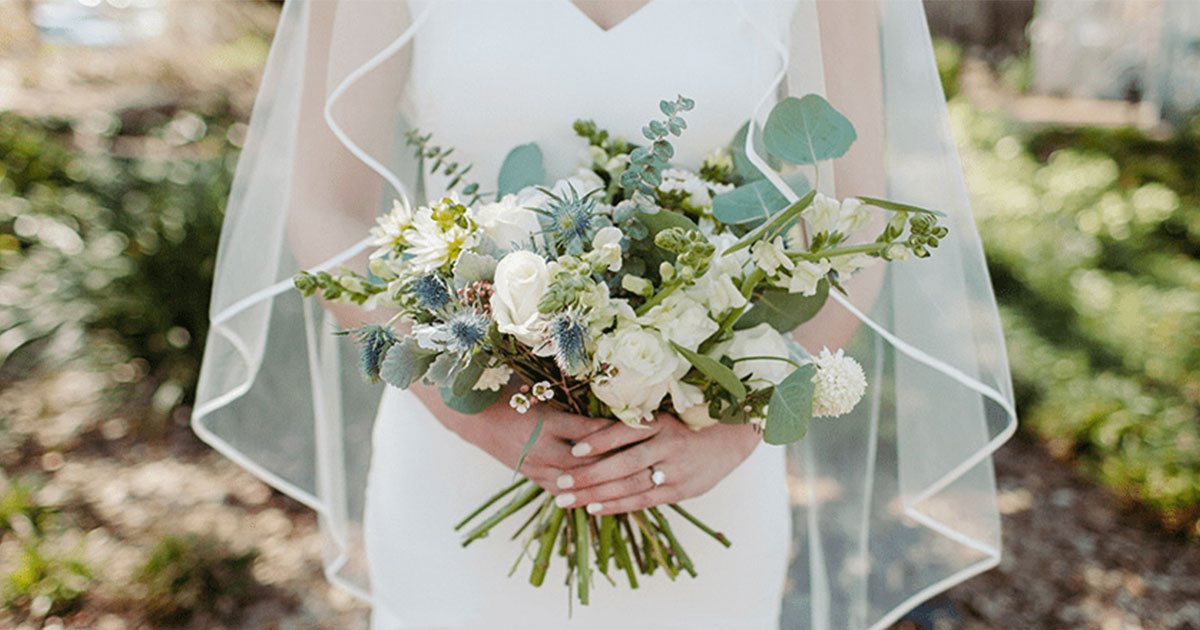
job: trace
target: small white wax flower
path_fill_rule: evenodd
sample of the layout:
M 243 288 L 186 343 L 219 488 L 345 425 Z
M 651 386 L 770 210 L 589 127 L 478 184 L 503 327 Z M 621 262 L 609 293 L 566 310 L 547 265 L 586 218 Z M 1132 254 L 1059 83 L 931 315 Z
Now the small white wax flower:
M 550 382 L 546 381 L 541 381 L 532 385 L 531 393 L 533 397 L 540 401 L 547 401 L 553 398 L 554 394 L 554 391 Z
M 791 270 L 795 265 L 786 254 L 783 237 L 777 237 L 770 242 L 762 240 L 755 242 L 751 247 L 751 257 L 755 264 L 769 276 L 774 276 L 780 268 Z
M 831 264 L 828 259 L 823 259 L 815 263 L 801 260 L 795 263 L 795 269 L 792 270 L 788 288 L 790 293 L 800 293 L 806 296 L 812 296 L 816 294 L 817 287 L 820 281 L 830 270 Z
M 867 382 L 861 366 L 854 358 L 844 355 L 842 349 L 838 349 L 836 353 L 831 353 L 826 347 L 814 360 L 817 370 L 813 378 L 815 388 L 813 396 L 812 417 L 835 417 L 843 415 L 851 411 L 865 393 Z
M 510 399 L 510 406 L 518 412 L 518 413 L 523 414 L 529 410 L 531 403 L 529 397 L 521 393 L 515 393 Z
M 493 391 L 498 390 L 508 383 L 513 371 L 507 364 L 503 364 L 484 369 L 480 376 L 473 387 L 474 390 L 484 390 Z

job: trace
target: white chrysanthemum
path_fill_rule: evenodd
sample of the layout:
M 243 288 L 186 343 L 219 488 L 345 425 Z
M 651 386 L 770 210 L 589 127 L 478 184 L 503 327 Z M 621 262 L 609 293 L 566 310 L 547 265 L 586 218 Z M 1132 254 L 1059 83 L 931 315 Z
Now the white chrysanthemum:
M 499 390 L 509 382 L 513 371 L 507 364 L 501 364 L 494 367 L 490 367 L 483 370 L 473 387 L 474 390 L 485 391 L 483 390 L 494 391 Z
M 867 382 L 861 366 L 854 358 L 844 355 L 842 349 L 838 349 L 836 353 L 830 353 L 826 347 L 814 360 L 817 370 L 813 378 L 815 386 L 813 397 L 812 417 L 835 417 L 843 415 L 851 411 L 865 393 Z
M 413 208 L 409 205 L 406 199 L 395 199 L 393 205 L 392 210 L 378 218 L 375 226 L 370 229 L 370 233 L 373 238 L 370 245 L 381 248 L 372 254 L 370 258 L 376 258 L 391 252 L 397 252 L 405 245 L 404 233 L 411 225 L 415 215 Z

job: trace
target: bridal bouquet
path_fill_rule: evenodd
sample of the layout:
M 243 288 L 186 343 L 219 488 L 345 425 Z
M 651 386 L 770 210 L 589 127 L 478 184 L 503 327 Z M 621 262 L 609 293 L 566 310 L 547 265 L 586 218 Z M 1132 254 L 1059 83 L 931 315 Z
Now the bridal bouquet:
M 811 355 L 785 335 L 820 312 L 831 290 L 844 291 L 846 279 L 874 262 L 926 257 L 946 233 L 933 211 L 875 198 L 832 199 L 816 192 L 797 168 L 780 176 L 783 164 L 808 165 L 843 155 L 855 138 L 853 126 L 820 96 L 780 101 L 760 130 L 746 123 L 727 148 L 716 149 L 695 171 L 674 164 L 671 138 L 684 132 L 693 101 L 683 97 L 659 104 L 664 117 L 643 127 L 644 142 L 636 144 L 580 119 L 573 129 L 588 146 L 586 164 L 570 177 L 547 183 L 540 150 L 533 144 L 513 148 L 503 163 L 494 192 L 466 179 L 469 169 L 448 159 L 451 150 L 430 146 L 430 135 L 408 134 L 425 169 L 448 179 L 447 194 L 417 208 L 398 200 L 371 230 L 375 250 L 365 277 L 349 269 L 298 274 L 293 280 L 303 295 L 399 310 L 390 323 L 340 331 L 358 338 L 365 376 L 405 389 L 419 380 L 440 387 L 446 405 L 463 413 L 478 413 L 498 401 L 515 373 L 522 385 L 507 389 L 507 403 L 520 413 L 537 413 L 539 404 L 641 427 L 666 410 L 697 431 L 716 423 L 752 423 L 772 445 L 801 440 L 812 417 L 835 417 L 852 410 L 868 385 L 859 364 L 840 350 Z M 569 581 L 585 604 L 595 570 L 607 577 L 612 565 L 636 588 L 638 574 L 696 572 L 663 509 L 653 508 L 626 514 L 593 516 L 583 508 L 559 508 L 541 487 L 519 478 L 457 525 L 460 530 L 507 496 L 507 502 L 464 534 L 464 545 L 484 536 L 506 518 L 531 507 L 515 538 L 526 537 L 516 565 L 532 552 L 532 584 L 541 585 L 555 550 L 566 559 Z M 763 173 L 744 153 L 747 133 L 766 148 L 771 173 Z M 850 244 L 849 239 L 872 224 L 873 207 L 891 213 L 874 240 Z M 677 505 L 666 507 L 728 546 L 729 541 Z M 525 447 L 526 454 L 542 429 L 543 414 Z M 780 192 L 781 185 L 792 188 L 794 203 Z

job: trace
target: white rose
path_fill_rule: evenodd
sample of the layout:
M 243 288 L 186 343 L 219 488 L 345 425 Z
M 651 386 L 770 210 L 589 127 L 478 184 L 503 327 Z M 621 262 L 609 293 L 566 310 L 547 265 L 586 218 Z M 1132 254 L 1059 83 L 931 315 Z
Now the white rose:
M 679 358 L 658 332 L 635 325 L 626 325 L 598 339 L 594 357 L 597 365 L 604 363 L 616 368 L 616 374 L 607 380 L 592 383 L 591 388 L 596 397 L 607 404 L 618 418 L 627 424 L 634 425 L 650 420 L 666 394 L 679 364 Z
M 790 293 L 800 293 L 806 296 L 812 296 L 816 294 L 818 284 L 832 268 L 829 259 L 822 259 L 816 263 L 800 260 L 796 262 L 796 266 L 791 272 L 791 277 L 788 287 Z
M 530 243 L 530 236 L 541 229 L 536 213 L 520 205 L 517 195 L 511 193 L 495 202 L 481 205 L 471 210 L 471 217 L 478 227 L 502 248 L 507 248 Z
M 538 304 L 549 284 L 549 274 L 546 263 L 540 256 L 530 251 L 518 250 L 505 255 L 497 265 L 494 276 L 494 292 L 490 302 L 494 318 L 501 333 L 510 334 L 526 345 L 536 348 L 543 340 L 538 324 L 540 317 Z
M 662 335 L 681 346 L 694 350 L 720 327 L 709 317 L 708 310 L 704 305 L 685 294 L 676 293 L 669 296 L 639 319 L 640 323 L 660 331 Z
M 831 265 L 833 270 L 837 271 L 842 280 L 844 280 L 859 270 L 875 264 L 879 259 L 865 254 L 854 254 L 852 255 L 835 256 L 831 261 Z
M 789 354 L 786 339 L 767 323 L 762 323 L 752 328 L 735 332 L 723 353 L 733 359 L 740 359 L 748 357 L 776 357 L 787 358 Z M 733 371 L 740 379 L 750 376 L 777 384 L 786 378 L 794 369 L 790 363 L 772 359 L 756 359 L 745 361 L 739 361 L 734 364 Z

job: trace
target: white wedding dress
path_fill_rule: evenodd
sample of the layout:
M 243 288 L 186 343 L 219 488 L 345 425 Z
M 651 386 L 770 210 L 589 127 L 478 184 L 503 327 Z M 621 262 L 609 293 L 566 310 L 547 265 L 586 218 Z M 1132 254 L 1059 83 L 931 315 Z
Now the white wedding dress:
M 464 549 L 452 525 L 513 478 L 513 471 L 448 430 L 410 393 L 388 385 L 382 396 L 373 433 L 364 522 L 373 600 L 372 627 L 376 630 L 450 628 L 505 629 L 582 628 L 747 630 L 777 628 L 791 536 L 784 449 L 764 444 L 710 492 L 681 504 L 734 541 L 728 550 L 680 518 L 676 528 L 700 575 L 671 582 L 661 573 L 642 579 L 640 588 L 632 591 L 620 575 L 615 588 L 598 575 L 590 606 L 575 605 L 570 619 L 562 565 L 555 565 L 541 589 L 528 585 L 528 559 L 512 578 L 506 577 L 520 549 L 508 536 L 520 519 Z M 456 147 L 456 156 L 474 163 L 472 174 L 480 182 L 492 182 L 508 149 L 532 141 L 542 147 L 549 178 L 562 177 L 578 168 L 586 144 L 570 130 L 575 118 L 592 118 L 602 127 L 635 139 L 644 123 L 660 116 L 657 102 L 683 94 L 697 103 L 685 116 L 690 127 L 674 141 L 677 164 L 697 168 L 705 154 L 728 142 L 777 72 L 777 56 L 744 19 L 737 2 L 654 0 L 606 31 L 568 0 L 527 2 L 527 11 L 514 11 L 512 3 L 442 1 L 414 39 L 411 81 L 415 82 L 411 115 L 422 132 L 433 132 L 435 144 Z M 787 13 L 791 3 L 751 3 L 745 11 Z M 581 74 L 591 80 L 571 80 L 572 90 L 559 89 L 559 76 Z M 759 15 L 757 23 L 785 23 L 787 15 Z M 487 101 L 488 117 L 479 117 L 479 100 Z

